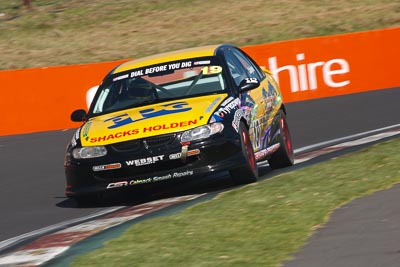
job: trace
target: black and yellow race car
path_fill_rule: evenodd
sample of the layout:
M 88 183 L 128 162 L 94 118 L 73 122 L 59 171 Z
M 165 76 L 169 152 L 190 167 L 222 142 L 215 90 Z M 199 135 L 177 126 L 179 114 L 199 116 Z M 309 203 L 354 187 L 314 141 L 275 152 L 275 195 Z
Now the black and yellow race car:
M 67 148 L 65 160 L 66 188 L 66 196 L 79 199 L 101 192 L 138 185 L 205 175 L 215 172 L 228 170 L 236 183 L 248 183 L 256 181 L 258 177 L 258 169 L 257 162 L 267 160 L 272 169 L 293 165 L 293 149 L 288 126 L 285 116 L 286 112 L 278 85 L 269 72 L 261 68 L 245 53 L 240 49 L 231 45 L 223 44 L 182 50 L 143 58 L 124 63 L 111 70 L 101 83 L 87 112 L 83 109 L 74 111 L 71 115 L 71 120 L 84 123 L 76 132 Z

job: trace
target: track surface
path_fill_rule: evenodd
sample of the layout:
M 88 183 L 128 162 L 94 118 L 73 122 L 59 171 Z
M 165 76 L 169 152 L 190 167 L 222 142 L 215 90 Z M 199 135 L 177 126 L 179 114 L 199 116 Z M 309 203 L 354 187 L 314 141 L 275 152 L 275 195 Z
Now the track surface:
M 2 183 L 0 190 L 0 230 L 0 241 L 4 240 L 51 225 L 87 215 L 105 209 L 105 207 L 99 207 L 77 208 L 74 202 L 66 199 L 64 195 L 65 181 L 63 171 L 63 158 L 65 147 L 75 130 L 69 130 L 13 136 L 0 137 L 0 175 Z M 288 120 L 292 135 L 295 148 L 301 147 L 341 137 L 400 123 L 400 88 L 394 88 L 331 98 L 287 104 Z
M 303 247 L 300 252 L 294 255 L 295 259 L 284 264 L 283 267 L 334 267 L 338 266 L 343 267 L 396 267 L 400 266 L 400 224 L 398 223 L 400 219 L 400 206 L 398 205 L 400 197 L 400 183 L 387 190 L 379 191 L 370 196 L 357 199 L 345 205 L 334 211 L 329 221 L 324 227 L 319 230 L 308 240 L 308 244 Z

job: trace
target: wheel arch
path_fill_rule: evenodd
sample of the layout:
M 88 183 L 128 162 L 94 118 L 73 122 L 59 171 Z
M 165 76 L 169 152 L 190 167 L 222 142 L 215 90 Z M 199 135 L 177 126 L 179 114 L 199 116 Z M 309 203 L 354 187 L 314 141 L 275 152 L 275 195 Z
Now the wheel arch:
M 282 103 L 280 109 L 281 110 L 284 112 L 285 116 L 287 115 L 286 107 L 285 104 Z
M 242 121 L 245 125 L 248 131 L 249 129 L 250 131 L 250 126 L 247 121 L 243 116 L 240 120 L 241 123 Z

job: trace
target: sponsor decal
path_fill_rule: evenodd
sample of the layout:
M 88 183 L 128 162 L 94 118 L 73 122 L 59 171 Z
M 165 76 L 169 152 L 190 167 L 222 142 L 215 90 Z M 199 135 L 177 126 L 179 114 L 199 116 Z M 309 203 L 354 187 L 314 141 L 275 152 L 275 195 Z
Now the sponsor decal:
M 222 121 L 225 116 L 231 113 L 231 112 L 239 107 L 240 107 L 240 99 L 231 97 L 229 97 L 221 104 L 221 108 L 220 108 L 213 114 L 211 120 L 210 118 L 210 123 Z
M 127 181 L 121 181 L 117 182 L 109 183 L 106 188 L 108 189 L 115 188 L 130 186 L 140 184 L 155 182 L 172 179 L 184 177 L 188 176 L 192 176 L 195 172 L 192 170 L 186 170 L 188 171 L 180 172 L 175 172 L 160 176 L 156 176 L 148 178 L 142 179 L 134 179 Z
M 114 124 L 108 127 L 108 129 L 111 129 L 120 127 L 134 122 L 131 117 L 127 114 L 122 114 L 117 116 L 116 116 L 106 120 L 104 122 L 112 121 Z
M 223 118 L 225 115 L 229 114 L 234 110 L 239 107 L 240 103 L 240 100 L 237 98 L 228 103 L 223 107 L 219 109 L 217 109 L 219 110 L 215 113 L 219 116 Z
M 144 75 L 143 70 L 134 70 L 136 71 L 131 72 L 130 77 L 134 77 L 143 76 Z
M 264 158 L 268 155 L 272 154 L 273 153 L 279 149 L 280 145 L 279 143 L 273 145 L 269 147 L 267 147 L 267 148 L 255 153 L 255 157 L 257 161 L 258 160 Z
M 186 176 L 190 176 L 193 175 L 194 172 L 192 170 L 188 170 L 184 172 L 174 172 L 172 176 L 172 178 L 177 178 Z
M 270 81 L 268 81 L 268 88 L 267 97 L 263 99 L 266 103 L 267 111 L 270 111 L 276 103 L 277 95 L 277 91 Z
M 252 133 L 253 139 L 253 147 L 255 150 L 260 148 L 261 146 L 261 124 L 262 124 L 261 120 L 253 120 L 251 124 L 250 129 Z
M 241 95 L 242 99 L 242 106 L 246 106 L 250 108 L 252 108 L 256 103 L 255 101 L 251 96 L 249 92 L 247 92 Z
M 166 174 L 168 175 L 158 176 L 153 177 L 153 181 L 155 182 L 160 181 L 167 180 L 172 178 L 172 175 L 170 174 Z
M 247 84 L 257 84 L 258 82 L 259 81 L 255 78 L 245 78 L 246 85 Z
M 169 159 L 171 160 L 180 159 L 182 157 L 182 153 L 180 151 L 179 153 L 171 154 L 169 155 Z M 195 150 L 191 150 L 187 151 L 187 156 L 192 156 L 200 154 L 200 150 L 198 149 L 193 149 Z
M 219 122 L 223 120 L 224 119 L 220 117 L 214 113 L 210 119 L 209 123 Z
M 142 129 L 143 133 L 154 131 L 156 131 L 168 129 L 184 127 L 197 124 L 197 119 L 195 119 L 193 120 L 185 121 L 177 123 L 173 123 L 167 124 L 157 125 L 145 127 Z
M 187 68 L 193 67 L 192 66 L 192 61 L 183 61 L 179 62 L 176 62 L 148 67 L 140 69 L 137 69 L 131 72 L 130 75 L 131 78 L 136 77 L 147 75 L 150 75 L 165 72 L 171 72 L 176 69 Z
M 225 102 L 222 102 L 221 106 L 223 107 L 227 105 L 229 103 L 235 98 L 231 96 L 229 97 L 228 98 L 223 101 Z
M 119 76 L 113 79 L 113 81 L 116 81 L 124 79 L 129 77 L 129 74 L 124 74 L 126 75 Z
M 86 123 L 82 129 L 82 135 L 87 141 L 89 137 L 88 135 L 89 131 L 89 130 L 92 124 L 92 122 L 90 121 Z
M 107 189 L 113 188 L 117 188 L 121 187 L 128 186 L 128 181 L 119 181 L 121 182 L 110 183 L 107 185 Z
M 200 150 L 198 149 L 193 149 L 195 150 L 190 150 L 187 152 L 187 156 L 191 156 L 200 154 Z
M 119 163 L 115 163 L 111 164 L 95 166 L 92 167 L 92 170 L 96 172 L 97 171 L 101 171 L 117 169 L 121 168 L 123 166 Z
M 139 111 L 141 117 L 137 119 L 134 119 L 127 114 L 122 114 L 108 119 L 103 122 L 111 122 L 114 123 L 110 126 L 108 126 L 108 129 L 112 129 L 127 125 L 136 122 L 157 117 L 183 112 L 187 112 L 193 108 L 187 106 L 189 105 L 187 102 L 179 101 L 176 102 L 165 104 L 157 108 L 146 108 Z
M 169 156 L 170 161 L 171 160 L 175 160 L 181 158 L 181 153 L 179 152 L 180 153 L 170 154 Z
M 129 185 L 133 185 L 140 184 L 148 183 L 152 182 L 152 178 L 149 178 L 145 179 L 135 179 L 130 181 L 129 184 Z
M 193 175 L 194 172 L 192 170 L 188 170 L 184 172 L 175 172 L 171 174 L 169 174 L 162 176 L 156 176 L 152 178 L 153 183 L 154 182 L 166 180 L 171 179 L 178 178 L 182 177 L 189 176 Z
M 134 135 L 139 133 L 139 129 L 131 129 L 133 130 L 128 130 L 112 134 L 106 135 L 99 137 L 94 137 L 90 138 L 90 142 L 93 143 L 105 141 L 113 139 L 118 139 L 123 137 L 128 136 Z
M 212 62 L 209 60 L 205 60 L 201 61 L 197 61 L 193 63 L 195 66 L 202 65 L 208 65 Z
M 267 90 L 266 90 L 263 86 L 262 91 L 263 100 L 266 101 L 266 100 L 268 96 Z M 269 81 L 268 83 L 270 84 Z
M 161 124 L 144 127 L 141 129 L 133 129 L 114 133 L 98 137 L 94 137 L 90 138 L 90 143 L 102 142 L 110 140 L 114 140 L 122 138 L 128 136 L 133 136 L 142 133 L 147 133 L 152 132 L 169 129 L 179 128 L 193 125 L 197 125 L 198 122 L 197 119 L 193 119 L 195 120 L 191 120 L 173 123 L 165 124 Z
M 271 94 L 275 93 L 277 91 L 270 81 L 268 81 L 268 93 Z
M 144 73 L 145 75 L 161 72 L 167 71 L 168 69 L 168 65 L 159 65 L 161 66 L 156 66 L 148 68 L 145 69 L 145 73 Z
M 263 140 L 264 143 L 265 138 L 266 140 L 267 138 L 266 143 L 269 144 L 271 140 L 271 131 L 272 127 L 270 124 L 265 131 L 264 133 Z
M 141 166 L 153 164 L 164 159 L 164 155 L 159 155 L 157 156 L 156 156 L 144 158 L 133 160 L 126 161 L 126 164 L 129 166 Z
M 214 107 L 221 99 L 221 97 L 219 97 L 215 99 L 206 110 L 206 113 L 209 113 Z
M 232 125 L 235 130 L 237 131 L 235 132 L 239 132 L 239 125 L 241 118 L 243 118 L 245 115 L 245 111 L 241 109 L 239 109 L 235 111 L 234 117 L 232 121 Z

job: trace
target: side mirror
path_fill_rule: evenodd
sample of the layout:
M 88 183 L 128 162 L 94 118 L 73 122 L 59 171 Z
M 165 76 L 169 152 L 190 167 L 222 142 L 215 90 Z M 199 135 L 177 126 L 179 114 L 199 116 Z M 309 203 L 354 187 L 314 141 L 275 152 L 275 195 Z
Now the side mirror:
M 247 91 L 255 89 L 259 87 L 260 86 L 260 82 L 255 78 L 245 78 L 240 84 L 240 91 Z
M 79 109 L 74 111 L 73 111 L 70 117 L 71 120 L 75 122 L 82 122 L 86 120 L 86 116 L 87 114 L 85 110 L 83 109 Z

